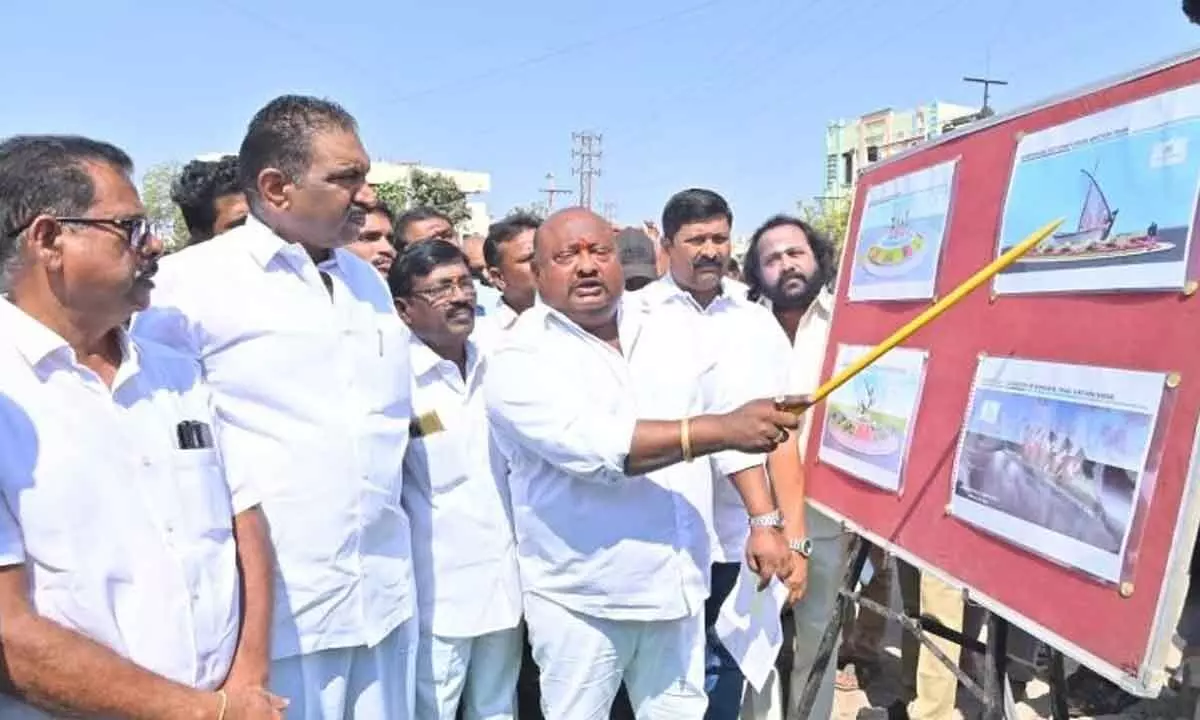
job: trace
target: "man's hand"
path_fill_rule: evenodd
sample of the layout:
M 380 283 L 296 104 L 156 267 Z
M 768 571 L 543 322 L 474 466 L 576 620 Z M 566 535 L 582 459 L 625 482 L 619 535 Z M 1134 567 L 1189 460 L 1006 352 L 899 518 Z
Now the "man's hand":
M 727 414 L 720 416 L 722 432 L 726 445 L 731 449 L 751 453 L 769 452 L 789 437 L 788 430 L 797 429 L 799 422 L 799 415 L 776 407 L 785 401 L 800 402 L 803 398 L 791 397 L 790 398 L 762 399 L 752 401 Z
M 225 690 L 227 698 L 226 708 L 224 716 L 225 720 L 283 720 L 288 701 L 272 694 L 261 687 L 238 687 Z
M 773 577 L 783 577 L 789 574 L 792 553 L 787 544 L 782 533 L 775 528 L 761 527 L 753 527 L 750 531 L 746 547 L 746 561 L 750 570 L 760 577 L 758 591 L 765 589 Z
M 789 549 L 791 558 L 787 572 L 778 576 L 786 585 L 789 591 L 787 602 L 789 606 L 794 605 L 801 600 L 806 592 L 809 562 L 809 558 Z
M 222 686 L 227 692 L 236 688 L 263 688 L 267 686 L 269 677 L 268 666 L 253 667 L 249 661 L 239 662 L 235 660 L 234 664 Z

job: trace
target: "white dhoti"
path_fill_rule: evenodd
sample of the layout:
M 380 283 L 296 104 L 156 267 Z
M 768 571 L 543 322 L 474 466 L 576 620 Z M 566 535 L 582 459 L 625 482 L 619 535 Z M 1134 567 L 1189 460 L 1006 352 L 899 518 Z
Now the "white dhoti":
M 289 720 L 414 720 L 416 655 L 417 651 L 417 620 L 413 618 L 396 628 L 374 647 L 363 646 L 325 650 L 274 661 L 271 668 L 271 692 L 290 700 L 285 714 Z
M 518 627 L 471 638 L 450 638 L 422 633 L 417 658 L 416 716 L 422 720 L 455 720 L 461 703 L 464 720 L 512 720 L 515 715 L 515 695 L 522 654 L 522 627 Z
M 581 615 L 536 595 L 525 594 L 525 610 L 533 656 L 539 667 L 543 714 L 555 720 L 606 720 L 623 678 L 638 720 L 697 720 L 703 717 L 708 703 L 704 685 L 705 634 L 702 607 L 691 617 L 667 621 L 631 621 L 609 620 Z

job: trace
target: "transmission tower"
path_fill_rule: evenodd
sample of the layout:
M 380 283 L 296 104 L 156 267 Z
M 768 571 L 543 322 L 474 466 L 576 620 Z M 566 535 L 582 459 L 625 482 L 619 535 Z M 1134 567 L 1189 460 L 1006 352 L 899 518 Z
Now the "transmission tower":
M 602 204 L 604 218 L 610 223 L 615 222 L 616 211 L 617 207 L 615 202 L 607 201 Z
M 579 177 L 579 191 L 580 205 L 592 210 L 593 188 L 593 179 L 601 175 L 599 161 L 602 156 L 601 147 L 602 135 L 588 131 L 572 133 L 573 146 L 572 155 L 574 163 L 572 170 L 573 174 Z

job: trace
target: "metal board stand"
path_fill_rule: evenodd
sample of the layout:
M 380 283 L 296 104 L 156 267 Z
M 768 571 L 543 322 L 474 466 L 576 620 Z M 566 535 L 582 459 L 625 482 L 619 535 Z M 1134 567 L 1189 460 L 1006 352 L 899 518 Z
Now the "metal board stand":
M 1007 679 L 1008 663 L 1007 645 L 1009 625 L 1005 619 L 989 611 L 987 615 L 988 640 L 986 644 L 944 626 L 930 618 L 909 616 L 862 596 L 856 591 L 871 545 L 858 534 L 852 539 L 837 603 L 820 642 L 813 666 L 798 701 L 787 714 L 787 720 L 807 720 L 842 630 L 845 609 L 851 603 L 899 624 L 903 631 L 912 634 L 925 648 L 954 674 L 960 684 L 970 692 L 984 707 L 984 720 L 1012 720 L 1016 719 L 1011 690 Z M 967 651 L 985 655 L 985 677 L 983 688 L 933 643 L 930 635 L 955 643 Z M 1069 720 L 1063 655 L 1054 649 L 1051 653 L 1050 692 L 1053 720 Z

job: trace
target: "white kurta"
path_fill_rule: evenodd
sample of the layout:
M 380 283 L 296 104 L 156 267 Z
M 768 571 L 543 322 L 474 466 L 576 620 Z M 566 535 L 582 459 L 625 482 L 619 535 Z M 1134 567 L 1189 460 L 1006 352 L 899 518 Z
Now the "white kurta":
M 252 487 L 242 484 L 229 489 L 216 448 L 181 449 L 176 427 L 185 420 L 213 425 L 211 400 L 195 362 L 164 347 L 122 339 L 124 359 L 110 388 L 79 362 L 65 340 L 5 300 L 0 302 L 0 565 L 24 564 L 30 577 L 33 607 L 39 615 L 88 637 L 156 674 L 192 687 L 214 690 L 225 680 L 236 648 L 239 624 L 239 586 L 232 515 L 258 503 Z M 47 716 L 9 697 L 0 697 L 0 718 L 23 720 Z

